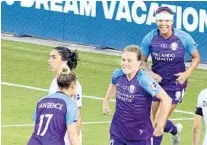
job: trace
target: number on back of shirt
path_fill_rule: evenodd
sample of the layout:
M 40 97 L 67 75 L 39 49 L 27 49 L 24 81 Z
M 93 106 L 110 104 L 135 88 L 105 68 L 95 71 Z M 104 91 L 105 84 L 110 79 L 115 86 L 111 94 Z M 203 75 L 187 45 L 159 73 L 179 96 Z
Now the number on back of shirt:
M 42 136 L 44 136 L 47 131 L 47 130 L 49 126 L 49 124 L 53 116 L 53 114 L 44 114 L 40 116 L 39 129 L 38 127 L 37 135 Z M 46 121 L 45 127 L 43 129 L 43 125 L 42 127 L 44 121 Z M 42 129 L 42 133 L 41 131 Z

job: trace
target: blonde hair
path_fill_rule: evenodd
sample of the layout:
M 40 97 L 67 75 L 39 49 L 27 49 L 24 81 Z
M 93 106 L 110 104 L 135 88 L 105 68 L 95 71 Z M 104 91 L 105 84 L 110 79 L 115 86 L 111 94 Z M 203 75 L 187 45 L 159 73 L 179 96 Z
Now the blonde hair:
M 137 60 L 140 61 L 141 59 L 141 53 L 140 48 L 136 45 L 130 45 L 125 47 L 123 52 L 132 52 L 136 53 L 137 56 Z
M 76 77 L 75 73 L 71 71 L 69 67 L 67 65 L 63 65 L 59 70 L 57 77 L 57 83 L 59 88 L 62 89 L 64 88 L 65 89 L 69 88 L 71 85 L 73 81 L 75 83 L 76 81 Z

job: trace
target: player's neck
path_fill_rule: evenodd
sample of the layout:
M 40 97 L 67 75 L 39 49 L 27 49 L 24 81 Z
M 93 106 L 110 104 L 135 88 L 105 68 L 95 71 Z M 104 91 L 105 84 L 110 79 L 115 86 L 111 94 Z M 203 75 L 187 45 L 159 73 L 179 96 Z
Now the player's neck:
M 136 73 L 130 73 L 126 75 L 128 80 L 129 81 L 130 81 L 135 77 Z
M 67 89 L 62 89 L 61 91 L 67 95 L 71 97 L 72 95 L 72 93 Z
M 173 33 L 173 30 L 171 28 L 168 32 L 163 34 L 164 33 L 160 33 L 160 36 L 164 38 L 165 39 L 166 39 L 170 38 Z

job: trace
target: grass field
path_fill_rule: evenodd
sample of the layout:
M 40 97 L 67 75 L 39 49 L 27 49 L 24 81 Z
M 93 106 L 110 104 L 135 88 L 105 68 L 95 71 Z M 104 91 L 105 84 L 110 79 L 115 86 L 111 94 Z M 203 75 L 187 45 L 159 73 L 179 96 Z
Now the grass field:
M 15 42 L 2 40 L 2 82 L 31 86 L 46 89 L 48 89 L 53 76 L 47 67 L 47 61 L 51 48 L 44 46 L 29 44 Z M 2 125 L 23 125 L 21 126 L 2 126 L 2 145 L 25 145 L 30 137 L 33 130 L 33 125 L 26 126 L 26 124 L 32 124 L 32 114 L 34 111 L 37 100 L 41 97 L 47 94 L 47 92 L 12 86 L 2 85 Z M 112 71 L 119 66 L 120 58 L 116 56 L 112 56 L 100 54 L 87 53 L 79 52 L 81 60 L 79 66 L 76 71 L 79 80 L 83 87 L 83 94 L 89 96 L 95 96 L 103 98 L 110 81 Z M 83 124 L 83 145 L 107 145 L 109 141 L 109 123 L 92 124 L 89 122 L 95 122 L 110 121 L 112 116 L 104 116 L 102 113 L 102 100 L 83 98 L 83 122 L 87 124 Z M 198 94 L 201 89 L 207 88 L 207 71 L 201 70 L 194 71 L 189 80 L 189 84 L 187 90 L 184 101 L 177 109 L 184 111 L 194 112 L 194 110 Z M 183 120 L 179 121 L 185 126 L 181 134 L 182 140 L 181 145 L 192 145 L 192 128 L 193 120 Z M 193 114 L 175 113 L 170 117 L 174 119 L 185 118 L 193 118 Z M 171 145 L 171 135 L 166 134 L 164 138 L 163 145 Z M 114 103 L 112 102 L 112 107 L 114 110 Z M 204 134 L 204 128 L 201 133 Z

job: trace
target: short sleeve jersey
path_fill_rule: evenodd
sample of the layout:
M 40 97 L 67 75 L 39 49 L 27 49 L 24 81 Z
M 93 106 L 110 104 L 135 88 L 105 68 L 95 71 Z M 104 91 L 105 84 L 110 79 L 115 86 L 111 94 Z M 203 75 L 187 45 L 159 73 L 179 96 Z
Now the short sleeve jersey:
M 143 40 L 141 44 L 141 51 L 142 55 L 147 56 L 151 55 L 152 59 L 152 71 L 158 74 L 163 78 L 160 84 L 165 90 L 170 90 L 175 91 L 180 90 L 186 87 L 187 83 L 187 80 L 183 85 L 179 84 L 176 82 L 177 76 L 174 75 L 178 73 L 186 71 L 185 70 L 184 57 L 186 51 L 190 54 L 192 54 L 194 50 L 196 50 L 197 45 L 191 36 L 187 33 L 183 31 L 177 29 L 173 29 L 173 34 L 167 39 L 165 39 L 161 36 L 160 35 L 159 30 L 155 29 L 146 35 Z

